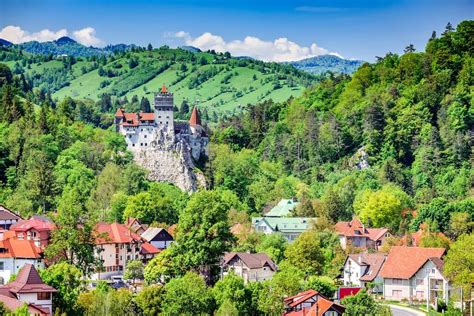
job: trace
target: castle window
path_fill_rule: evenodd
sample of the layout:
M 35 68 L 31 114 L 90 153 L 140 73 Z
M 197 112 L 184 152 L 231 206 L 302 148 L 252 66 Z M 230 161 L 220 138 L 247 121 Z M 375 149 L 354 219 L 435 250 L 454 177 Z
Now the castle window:
M 161 116 L 158 116 L 158 118 L 161 118 Z
M 144 135 L 144 138 L 147 138 L 147 135 Z
M 165 117 L 168 119 L 169 119 L 169 116 Z
M 140 143 L 140 146 L 143 146 L 143 143 Z
M 135 147 L 135 144 L 133 142 L 132 146 Z

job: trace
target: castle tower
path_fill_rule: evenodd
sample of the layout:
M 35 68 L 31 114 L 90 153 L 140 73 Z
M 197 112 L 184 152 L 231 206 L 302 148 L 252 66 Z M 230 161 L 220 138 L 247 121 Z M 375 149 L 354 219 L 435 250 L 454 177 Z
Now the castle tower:
M 166 85 L 165 87 L 164 83 L 160 92 L 155 94 L 154 101 L 154 117 L 155 123 L 158 127 L 167 126 L 169 131 L 174 135 L 174 113 L 173 94 L 167 91 Z
M 200 133 L 202 129 L 201 124 L 201 122 L 198 110 L 196 106 L 194 106 L 192 112 L 189 122 L 189 124 L 191 131 L 193 134 Z

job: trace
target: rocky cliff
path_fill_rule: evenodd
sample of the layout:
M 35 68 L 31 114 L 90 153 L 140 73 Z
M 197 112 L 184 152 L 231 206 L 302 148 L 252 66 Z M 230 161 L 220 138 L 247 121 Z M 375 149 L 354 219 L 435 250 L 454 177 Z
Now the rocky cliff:
M 202 187 L 206 187 L 206 181 L 204 176 L 201 171 L 196 168 L 192 158 L 191 147 L 189 143 L 184 139 L 178 139 L 162 130 L 157 130 L 154 140 L 148 148 L 134 151 L 134 160 L 140 165 L 149 170 L 149 179 L 154 181 L 167 182 L 172 183 L 184 191 L 193 192 Z

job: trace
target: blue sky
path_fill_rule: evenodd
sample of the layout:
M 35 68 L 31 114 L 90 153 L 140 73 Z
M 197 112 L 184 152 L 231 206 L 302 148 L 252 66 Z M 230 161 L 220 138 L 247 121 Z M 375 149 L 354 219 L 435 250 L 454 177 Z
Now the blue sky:
M 277 60 L 298 59 L 312 55 L 327 53 L 336 53 L 345 57 L 373 61 L 376 56 L 382 56 L 387 52 L 401 52 L 407 44 L 413 43 L 418 50 L 422 50 L 432 31 L 437 30 L 440 34 L 448 21 L 455 25 L 463 20 L 474 18 L 474 0 L 366 0 L 268 1 L 200 0 L 160 1 L 128 0 L 103 1 L 49 0 L 0 0 L 0 38 L 10 36 L 20 41 L 31 39 L 47 40 L 53 37 L 66 34 L 87 44 L 100 45 L 112 43 L 132 43 L 144 45 L 150 42 L 155 46 L 193 44 L 202 48 L 228 49 L 235 55 L 253 55 L 260 59 Z

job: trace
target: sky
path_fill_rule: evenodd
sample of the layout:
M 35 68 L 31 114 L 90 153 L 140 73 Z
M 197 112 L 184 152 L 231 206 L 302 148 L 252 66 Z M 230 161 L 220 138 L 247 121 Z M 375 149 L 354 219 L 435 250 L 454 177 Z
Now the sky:
M 427 40 L 435 29 L 440 35 L 448 21 L 455 25 L 464 20 L 474 19 L 474 0 L 288 0 L 284 1 L 276 0 L 239 0 L 180 0 L 176 1 L 132 0 L 91 0 L 87 1 L 69 0 L 0 0 L 0 37 L 16 43 L 32 40 L 44 41 L 53 40 L 66 35 L 86 45 L 101 46 L 120 43 L 132 43 L 143 46 L 151 43 L 155 48 L 165 44 L 174 47 L 188 44 L 205 50 L 228 51 L 237 56 L 248 56 L 269 61 L 283 61 L 296 60 L 323 54 L 333 54 L 350 59 L 375 60 L 375 56 L 383 56 L 388 52 L 401 53 L 407 44 L 414 44 L 417 50 L 423 50 Z

